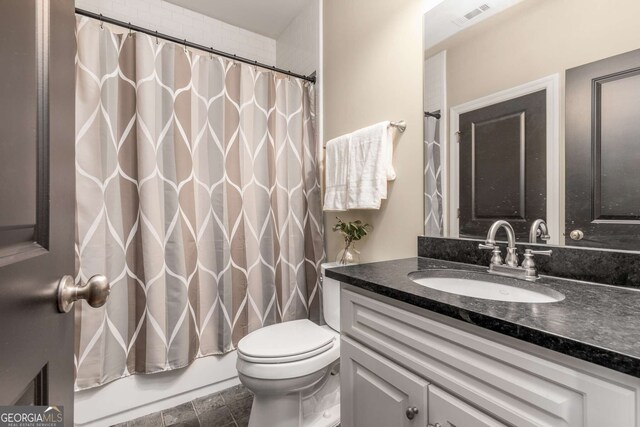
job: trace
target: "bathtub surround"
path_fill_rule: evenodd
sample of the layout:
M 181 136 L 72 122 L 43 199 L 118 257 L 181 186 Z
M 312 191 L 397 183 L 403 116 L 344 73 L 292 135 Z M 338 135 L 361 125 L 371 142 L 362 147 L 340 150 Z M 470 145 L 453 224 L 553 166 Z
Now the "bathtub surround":
M 320 0 L 315 0 L 309 2 L 296 18 L 295 17 L 281 35 L 276 40 L 276 63 L 278 67 L 293 70 L 305 75 L 309 75 L 315 72 L 319 72 L 319 18 Z
M 630 252 L 571 247 L 564 247 L 541 245 L 532 245 L 524 243 L 516 243 L 519 253 L 523 254 L 525 249 L 543 250 L 552 248 L 553 254 L 549 257 L 537 257 L 535 261 L 539 274 L 572 279 L 640 289 L 640 254 L 636 252 Z M 419 236 L 418 241 L 418 256 L 489 267 L 491 252 L 477 248 L 479 243 L 484 243 L 483 240 L 430 237 Z
M 131 34 L 86 18 L 78 18 L 77 109 L 76 131 L 79 281 L 99 271 L 111 278 L 112 294 L 106 308 L 91 312 L 78 305 L 76 351 L 77 389 L 92 387 L 137 372 L 157 372 L 185 366 L 198 357 L 231 351 L 243 335 L 262 326 L 287 320 L 319 317 L 318 269 L 323 256 L 319 185 L 316 173 L 316 149 L 313 124 L 314 87 L 302 81 L 194 51 L 141 34 Z

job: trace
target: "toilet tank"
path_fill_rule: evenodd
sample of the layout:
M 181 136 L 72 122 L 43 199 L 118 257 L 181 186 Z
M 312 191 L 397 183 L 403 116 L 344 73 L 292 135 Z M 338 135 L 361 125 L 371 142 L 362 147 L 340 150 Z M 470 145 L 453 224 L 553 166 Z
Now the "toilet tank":
M 334 279 L 325 276 L 325 269 L 339 266 L 339 264 L 335 262 L 331 263 L 325 263 L 321 265 L 321 271 L 323 287 L 323 314 L 326 324 L 334 330 L 338 332 L 340 331 L 340 282 Z

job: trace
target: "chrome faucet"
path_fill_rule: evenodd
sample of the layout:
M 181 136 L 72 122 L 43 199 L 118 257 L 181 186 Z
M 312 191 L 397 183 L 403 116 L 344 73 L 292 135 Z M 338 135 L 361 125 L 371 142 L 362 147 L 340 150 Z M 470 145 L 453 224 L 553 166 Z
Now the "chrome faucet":
M 493 223 L 488 232 L 485 242 L 479 245 L 479 249 L 487 249 L 492 250 L 493 255 L 490 262 L 489 272 L 491 273 L 525 279 L 526 280 L 536 280 L 538 276 L 533 256 L 540 255 L 551 256 L 552 250 L 544 250 L 538 251 L 530 249 L 525 250 L 524 258 L 521 266 L 518 265 L 519 261 L 515 244 L 515 233 L 512 226 L 506 221 L 502 220 L 498 220 Z M 503 264 L 500 249 L 496 242 L 495 237 L 499 229 L 504 228 L 507 234 L 508 244 L 507 248 L 506 265 Z M 537 220 L 536 230 L 541 227 L 540 222 L 545 225 L 542 233 L 546 232 L 546 225 L 543 220 Z M 532 230 L 532 234 L 536 234 Z
M 548 227 L 544 219 L 536 219 L 532 224 L 529 235 L 529 243 L 537 243 L 538 237 L 545 242 L 549 240 L 550 236 L 548 231 Z
M 492 261 L 492 265 L 495 258 L 495 260 L 497 265 L 502 265 L 502 260 L 500 255 L 500 251 L 495 239 L 497 233 L 499 229 L 504 228 L 506 232 L 508 241 L 506 263 L 509 266 L 514 267 L 518 267 L 518 258 L 515 245 L 515 233 L 512 226 L 506 220 L 498 220 L 493 223 L 488 231 L 485 243 L 480 245 L 480 249 L 492 249 L 494 254 Z M 501 259 L 498 262 L 498 257 Z

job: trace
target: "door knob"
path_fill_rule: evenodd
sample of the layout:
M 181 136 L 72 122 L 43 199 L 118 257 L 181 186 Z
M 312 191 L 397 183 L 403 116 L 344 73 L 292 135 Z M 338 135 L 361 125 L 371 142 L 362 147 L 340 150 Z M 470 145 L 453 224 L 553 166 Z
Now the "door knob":
M 73 306 L 75 301 L 82 299 L 86 300 L 91 307 L 98 308 L 105 304 L 110 293 L 110 285 L 108 279 L 103 275 L 98 274 L 91 277 L 86 284 L 79 286 L 75 284 L 72 276 L 66 275 L 61 278 L 58 285 L 58 308 L 60 312 L 65 313 L 69 312 Z
M 405 413 L 407 418 L 410 420 L 413 420 L 418 413 L 419 413 L 419 411 L 417 407 L 411 407 L 407 408 Z
M 570 232 L 570 237 L 572 240 L 576 240 L 578 241 L 583 239 L 584 235 L 584 233 L 580 230 L 577 229 Z

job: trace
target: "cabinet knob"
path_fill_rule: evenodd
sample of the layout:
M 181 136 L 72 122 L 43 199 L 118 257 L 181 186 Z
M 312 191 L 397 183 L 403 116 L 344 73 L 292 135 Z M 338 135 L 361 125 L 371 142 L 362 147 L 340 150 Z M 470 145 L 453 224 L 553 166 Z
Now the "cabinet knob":
M 407 408 L 405 413 L 407 418 L 412 421 L 419 412 L 418 408 L 416 407 L 411 407 Z

